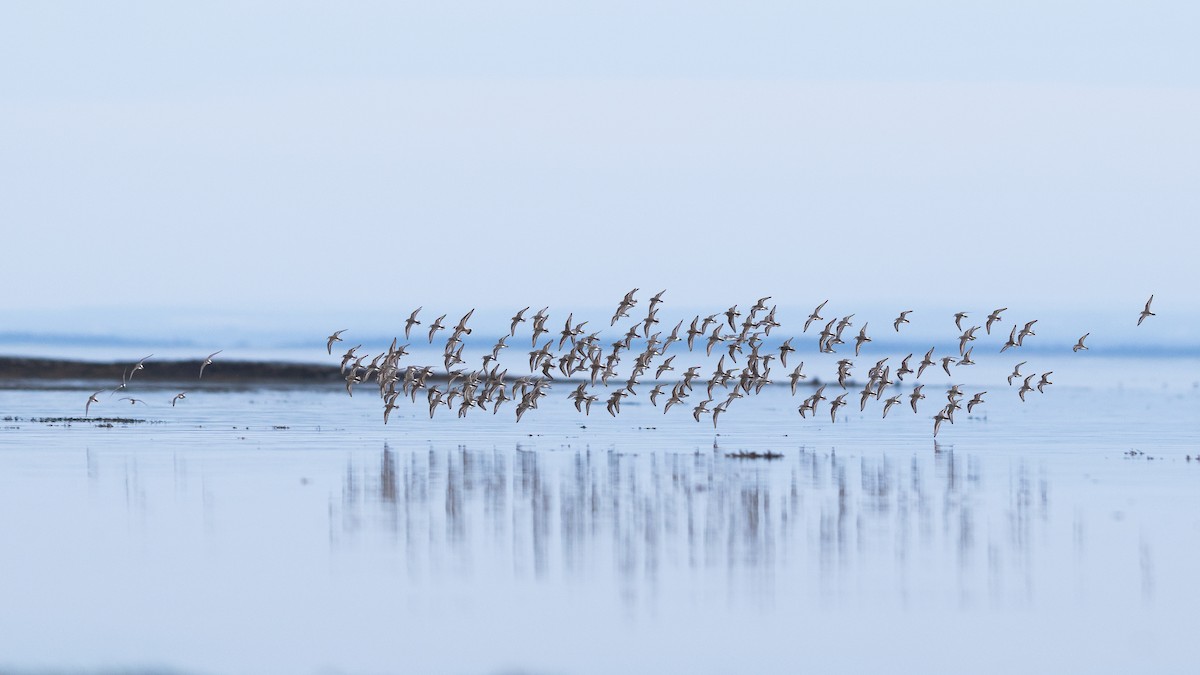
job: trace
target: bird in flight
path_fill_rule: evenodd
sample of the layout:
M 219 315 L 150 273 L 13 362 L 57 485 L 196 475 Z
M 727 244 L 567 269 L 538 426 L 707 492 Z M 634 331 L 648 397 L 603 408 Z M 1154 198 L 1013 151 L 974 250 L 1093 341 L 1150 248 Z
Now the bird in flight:
M 818 321 L 825 320 L 818 314 L 827 303 L 828 299 L 818 305 L 808 317 L 805 324 L 802 332 L 806 332 L 811 324 L 814 320 Z
M 420 306 L 409 315 L 405 322 L 405 333 L 406 339 L 409 339 L 412 327 L 415 325 L 419 325 L 422 323 L 416 319 L 417 314 L 424 308 Z
M 1152 294 L 1145 304 L 1144 308 L 1140 314 L 1138 320 L 1137 325 L 1141 325 L 1145 318 L 1152 316 L 1156 314 L 1150 311 L 1151 304 L 1154 298 Z
M 90 405 L 93 403 L 99 403 L 97 396 L 103 389 L 90 395 L 85 405 L 85 417 L 89 416 Z
M 152 354 L 145 357 L 135 364 L 130 370 L 126 379 L 126 382 L 131 381 L 134 373 L 140 370 L 144 369 L 144 362 L 153 356 Z
M 342 341 L 340 335 L 349 329 L 344 329 L 336 331 L 327 338 L 327 353 L 332 354 L 332 345 L 336 342 Z
M 1073 347 L 1073 352 L 1077 352 L 1081 350 L 1086 350 L 1089 348 L 1084 344 L 1084 340 L 1091 334 L 1086 332 L 1078 341 Z
M 988 315 L 986 324 L 985 325 L 986 331 L 990 336 L 990 329 L 993 324 L 994 323 L 1000 320 L 1002 311 L 1003 312 L 1009 308 L 1006 307 L 1002 308 L 998 308 Z
M 213 357 L 222 352 L 224 350 L 219 350 L 212 353 L 205 358 L 202 363 L 200 367 L 199 375 L 198 379 L 202 378 L 204 370 L 207 365 L 211 365 Z

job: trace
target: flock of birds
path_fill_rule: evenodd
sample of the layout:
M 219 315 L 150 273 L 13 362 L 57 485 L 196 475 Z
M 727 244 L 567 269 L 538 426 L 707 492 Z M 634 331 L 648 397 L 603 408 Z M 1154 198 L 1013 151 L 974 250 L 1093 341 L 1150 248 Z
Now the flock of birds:
M 144 370 L 146 362 L 154 356 L 151 354 L 141 359 L 130 367 L 123 371 L 121 383 L 112 389 L 103 389 L 93 392 L 88 398 L 85 404 L 85 418 L 90 415 L 90 407 L 94 404 L 101 404 L 100 395 L 108 391 L 110 398 L 117 393 L 127 390 L 135 374 L 139 371 Z M 210 354 L 202 360 L 200 365 L 198 379 L 202 379 L 206 367 L 213 364 L 213 358 L 224 350 L 219 350 Z M 132 406 L 149 405 L 145 400 L 125 395 L 117 400 L 127 402 Z M 179 401 L 186 399 L 186 391 L 177 392 L 169 401 L 173 408 Z
M 759 393 L 772 383 L 772 361 L 787 370 L 794 335 L 768 350 L 763 340 L 781 326 L 769 296 L 758 299 L 744 314 L 736 306 L 707 316 L 696 315 L 685 329 L 683 318 L 664 338 L 658 315 L 665 291 L 650 296 L 646 316 L 634 320 L 621 338 L 604 346 L 599 331 L 590 331 L 570 313 L 556 337 L 548 326 L 547 306 L 527 318 L 528 306 L 511 317 L 510 332 L 497 341 L 478 368 L 468 368 L 463 353 L 474 308 L 450 327 L 444 314 L 425 324 L 419 319 L 423 306 L 413 311 L 404 323 L 404 338 L 409 341 L 416 326 L 431 345 L 440 331 L 449 331 L 443 350 L 444 375 L 435 377 L 436 366 L 400 363 L 410 347 L 395 337 L 386 351 L 371 357 L 359 345 L 349 348 L 339 359 L 347 393 L 353 397 L 354 386 L 374 383 L 383 402 L 383 420 L 385 424 L 403 396 L 415 403 L 423 391 L 431 419 L 442 406 L 455 411 L 460 419 L 475 410 L 498 413 L 505 402 L 513 401 L 518 423 L 562 379 L 576 384 L 567 395 L 579 412 L 587 415 L 606 389 L 605 408 L 614 417 L 620 413 L 622 399 L 638 395 L 636 386 L 653 383 L 647 397 L 656 408 L 661 400 L 664 415 L 690 398 L 702 399 L 690 408 L 696 423 L 709 416 L 714 426 L 736 400 Z M 994 324 L 1001 321 L 1006 307 L 992 311 L 981 325 L 962 326 L 969 312 L 955 313 L 959 354 L 935 357 L 933 347 L 913 366 L 913 352 L 902 359 L 894 372 L 884 356 L 866 370 L 866 382 L 858 393 L 861 411 L 872 401 L 883 401 L 882 417 L 906 398 L 914 414 L 918 413 L 918 402 L 926 398 L 922 384 L 903 381 L 908 374 L 916 380 L 937 364 L 953 380 L 952 366 L 973 366 L 973 343 L 980 328 L 990 335 Z M 836 383 L 844 391 L 831 399 L 825 394 L 828 384 L 821 384 L 797 407 L 800 416 L 817 415 L 821 401 L 828 401 L 831 421 L 836 422 L 839 409 L 847 405 L 854 360 L 848 357 L 837 360 Z M 855 316 L 831 317 L 815 336 L 819 353 L 832 354 L 851 339 L 855 358 L 860 356 L 863 345 L 872 341 L 865 322 L 854 337 L 844 334 Z M 528 374 L 514 375 L 500 365 L 501 355 L 524 323 L 529 323 Z M 1044 392 L 1054 371 L 1023 375 L 1021 360 L 1007 377 L 1008 385 L 1021 381 L 1016 393 L 1023 402 L 1030 391 Z M 952 423 L 966 396 L 960 385 L 952 385 L 933 419 L 934 438 L 945 421 Z M 713 371 L 704 377 L 700 365 L 676 366 L 682 347 L 667 355 L 674 344 L 686 345 L 688 355 L 702 348 L 708 357 L 718 348 L 721 358 Z M 1039 320 L 1014 324 L 999 353 L 1022 347 Z M 620 300 L 609 324 L 614 327 L 638 305 L 636 287 Z M 802 360 L 785 375 L 793 396 L 806 376 Z M 822 322 L 826 299 L 808 315 L 801 334 Z M 968 415 L 985 401 L 981 390 L 964 402 Z M 330 355 L 348 328 L 330 334 L 325 342 Z M 904 310 L 891 323 L 898 334 L 913 310 Z M 1153 294 L 1139 315 L 1137 325 L 1152 315 Z M 1072 347 L 1075 353 L 1086 349 L 1087 332 Z M 623 374 L 618 370 L 623 357 L 633 362 Z M 913 383 L 912 391 L 900 392 L 898 386 Z

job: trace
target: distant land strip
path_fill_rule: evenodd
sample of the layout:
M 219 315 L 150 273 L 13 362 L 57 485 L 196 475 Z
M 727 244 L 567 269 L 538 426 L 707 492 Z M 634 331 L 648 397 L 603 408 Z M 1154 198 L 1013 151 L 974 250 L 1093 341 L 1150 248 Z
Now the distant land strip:
M 298 384 L 339 383 L 345 379 L 337 366 L 303 363 L 219 360 L 206 367 L 203 378 L 199 378 L 201 360 L 151 360 L 133 377 L 131 385 L 190 383 L 219 385 Z M 122 382 L 123 375 L 131 366 L 131 362 L 111 362 L 107 363 L 45 358 L 0 357 L 0 382 L 9 385 L 42 381 L 57 381 L 79 380 L 108 382 L 115 386 Z

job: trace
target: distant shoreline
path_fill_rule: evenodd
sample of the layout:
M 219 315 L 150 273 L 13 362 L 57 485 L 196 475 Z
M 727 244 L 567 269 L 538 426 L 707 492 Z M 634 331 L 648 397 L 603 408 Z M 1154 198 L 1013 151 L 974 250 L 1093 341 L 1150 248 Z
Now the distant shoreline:
M 184 382 L 219 385 L 321 384 L 342 382 L 344 378 L 337 366 L 305 363 L 254 361 L 216 361 L 205 368 L 203 378 L 199 377 L 202 360 L 151 360 L 132 378 L 135 384 L 163 385 Z M 111 362 L 103 363 L 66 359 L 14 357 L 0 357 L 0 385 L 29 384 L 39 382 L 88 381 L 109 382 L 115 387 L 122 382 L 123 375 L 133 364 L 129 362 Z

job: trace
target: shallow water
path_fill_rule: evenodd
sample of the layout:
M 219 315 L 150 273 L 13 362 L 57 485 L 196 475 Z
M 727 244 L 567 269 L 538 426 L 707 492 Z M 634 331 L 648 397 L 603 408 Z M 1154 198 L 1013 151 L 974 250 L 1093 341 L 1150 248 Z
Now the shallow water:
M 599 405 L 588 418 L 576 414 L 560 388 L 516 425 L 510 409 L 458 419 L 445 412 L 430 421 L 423 405 L 400 408 L 384 427 L 378 399 L 341 390 L 275 389 L 195 392 L 172 409 L 169 389 L 139 392 L 147 407 L 103 402 L 92 413 L 146 419 L 138 424 L 45 423 L 30 418 L 81 415 L 86 390 L 1 391 L 0 476 L 0 665 L 24 670 L 164 667 L 184 672 L 693 673 L 901 670 L 928 672 L 1191 672 L 1200 655 L 1192 620 L 1200 594 L 1200 458 L 1200 408 L 1200 392 L 1185 377 L 1153 387 L 1089 388 L 1056 385 L 1022 405 L 1008 387 L 994 387 L 982 408 L 943 427 L 934 446 L 930 418 L 943 391 L 929 384 L 921 415 L 899 406 L 881 421 L 878 406 L 801 420 L 785 387 L 736 402 L 715 431 L 681 406 L 666 415 L 634 398 L 614 420 Z M 780 453 L 779 459 L 735 459 L 738 451 Z

